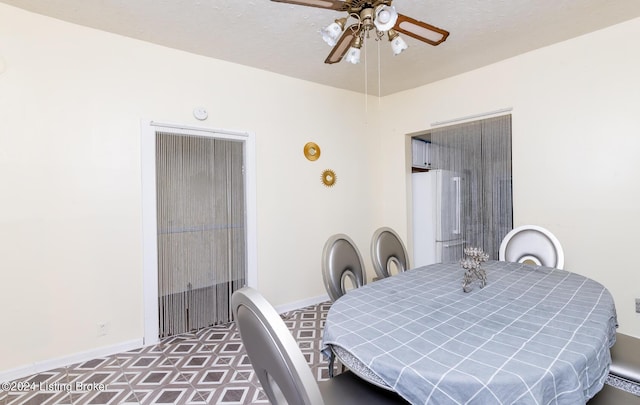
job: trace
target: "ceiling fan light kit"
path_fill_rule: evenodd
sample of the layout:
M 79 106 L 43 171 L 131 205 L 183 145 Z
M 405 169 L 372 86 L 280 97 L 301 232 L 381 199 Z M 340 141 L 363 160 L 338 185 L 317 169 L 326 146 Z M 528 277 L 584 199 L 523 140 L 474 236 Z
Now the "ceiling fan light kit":
M 342 33 L 344 29 L 346 22 L 347 18 L 336 19 L 333 23 L 326 27 L 321 30 L 321 32 L 323 39 L 327 44 L 331 46 L 335 46 L 339 37 Z
M 391 43 L 392 51 L 394 55 L 398 55 L 404 50 L 408 48 L 408 46 L 406 43 L 399 35 L 395 30 L 391 29 L 388 33 L 389 40 Z
M 384 32 L 388 31 L 393 28 L 398 18 L 398 15 L 393 6 L 381 5 L 376 8 L 374 23 L 378 31 Z
M 345 57 L 345 60 L 353 64 L 358 64 L 360 60 L 362 41 L 360 37 L 356 37 L 356 38 L 353 44 L 349 49 Z
M 391 4 L 393 0 L 273 0 L 271 1 L 347 12 L 348 16 L 340 18 L 321 30 L 321 34 L 324 41 L 333 47 L 325 61 L 328 65 L 344 60 L 355 64 L 360 62 L 360 50 L 364 40 L 372 35 L 375 40 L 379 40 L 387 33 L 393 54 L 398 55 L 409 46 L 399 34 L 401 33 L 434 46 L 438 45 L 447 39 L 449 32 L 437 27 L 398 13 Z M 355 19 L 354 23 L 347 26 L 348 19 Z

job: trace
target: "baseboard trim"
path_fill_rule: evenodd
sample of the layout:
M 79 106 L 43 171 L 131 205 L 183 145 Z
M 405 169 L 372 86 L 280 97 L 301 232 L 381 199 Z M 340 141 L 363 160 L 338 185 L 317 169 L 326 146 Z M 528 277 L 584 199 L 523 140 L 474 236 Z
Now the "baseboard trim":
M 98 348 L 53 359 L 37 362 L 12 369 L 0 371 L 0 382 L 8 382 L 27 377 L 31 375 L 87 361 L 92 359 L 109 356 L 140 348 L 148 345 L 144 345 L 144 339 L 140 338 L 113 345 Z M 281 314 L 331 300 L 327 294 L 318 296 L 282 305 L 275 307 L 276 311 Z
M 37 362 L 10 370 L 0 371 L 0 382 L 7 382 L 26 377 L 31 375 L 66 366 L 87 361 L 93 359 L 112 355 L 143 347 L 143 339 L 136 339 L 109 346 L 106 346 L 83 352 L 48 360 Z
M 294 302 L 277 306 L 275 306 L 276 311 L 280 314 L 287 312 L 304 308 L 313 305 L 314 305 L 331 300 L 327 294 L 322 295 Z

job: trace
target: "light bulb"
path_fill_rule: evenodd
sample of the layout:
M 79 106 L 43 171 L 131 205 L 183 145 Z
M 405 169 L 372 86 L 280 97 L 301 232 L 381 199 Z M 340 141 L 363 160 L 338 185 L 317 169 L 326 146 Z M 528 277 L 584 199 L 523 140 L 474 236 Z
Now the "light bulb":
M 377 19 L 380 23 L 385 24 L 389 22 L 391 17 L 391 16 L 388 10 L 384 9 L 378 14 Z
M 383 32 L 387 31 L 393 28 L 396 23 L 398 18 L 398 14 L 393 6 L 382 5 L 377 7 L 375 11 L 374 24 L 378 31 Z

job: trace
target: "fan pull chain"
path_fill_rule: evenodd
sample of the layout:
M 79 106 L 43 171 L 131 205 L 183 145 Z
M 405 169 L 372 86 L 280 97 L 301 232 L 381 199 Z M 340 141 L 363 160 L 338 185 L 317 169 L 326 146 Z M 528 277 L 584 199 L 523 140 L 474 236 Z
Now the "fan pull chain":
M 378 77 L 378 107 L 380 108 L 381 103 L 380 98 L 381 100 L 381 60 L 380 62 L 381 57 L 380 48 L 380 43 L 381 39 L 380 37 L 377 41 L 377 47 Z
M 367 42 L 368 42 L 365 38 L 364 43 L 364 52 L 365 54 L 364 61 L 365 75 L 364 73 L 365 85 L 365 113 L 368 113 L 368 51 Z

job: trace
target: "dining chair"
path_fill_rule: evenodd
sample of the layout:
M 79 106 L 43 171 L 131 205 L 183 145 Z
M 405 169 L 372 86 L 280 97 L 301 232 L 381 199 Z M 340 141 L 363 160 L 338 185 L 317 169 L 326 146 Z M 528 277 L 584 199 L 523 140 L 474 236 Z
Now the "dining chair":
M 594 397 L 587 401 L 587 405 L 638 405 L 640 402 L 640 397 L 637 396 L 627 391 L 605 384 L 601 390 Z
M 534 225 L 523 225 L 512 230 L 505 236 L 501 243 L 499 251 L 499 260 L 503 261 L 523 263 L 530 263 L 553 268 L 563 269 L 564 263 L 564 254 L 563 249 L 558 239 L 548 230 L 542 227 Z
M 351 288 L 357 288 L 366 284 L 365 274 L 362 257 L 354 242 L 346 234 L 337 234 L 330 237 L 325 244 L 322 256 L 322 270 L 325 287 L 331 300 L 334 301 L 343 295 Z
M 391 269 L 394 264 L 398 272 L 409 270 L 409 259 L 406 249 L 399 236 L 395 231 L 387 227 L 381 227 L 374 232 L 371 243 L 371 253 L 373 265 L 378 279 L 386 278 L 392 275 Z
M 348 371 L 326 381 L 317 382 L 301 350 L 284 322 L 270 303 L 255 288 L 244 287 L 232 293 L 232 306 L 235 319 L 246 352 L 265 393 L 272 404 L 290 404 L 311 405 L 334 404 L 402 404 L 406 402 L 395 393 L 370 384 Z

